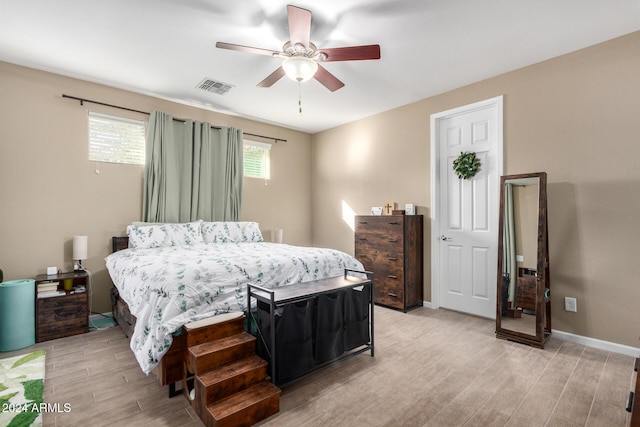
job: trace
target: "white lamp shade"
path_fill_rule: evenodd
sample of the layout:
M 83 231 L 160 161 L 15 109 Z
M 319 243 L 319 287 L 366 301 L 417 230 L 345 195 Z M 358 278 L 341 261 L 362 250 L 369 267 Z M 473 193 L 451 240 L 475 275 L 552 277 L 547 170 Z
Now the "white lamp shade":
M 307 81 L 313 77 L 317 71 L 318 65 L 315 60 L 301 56 L 295 56 L 284 59 L 282 66 L 287 76 L 291 79 L 295 81 L 303 82 Z
M 274 231 L 273 242 L 276 243 L 283 243 L 283 229 L 277 228 Z
M 88 236 L 73 236 L 73 260 L 84 260 L 88 258 L 87 254 L 88 254 Z

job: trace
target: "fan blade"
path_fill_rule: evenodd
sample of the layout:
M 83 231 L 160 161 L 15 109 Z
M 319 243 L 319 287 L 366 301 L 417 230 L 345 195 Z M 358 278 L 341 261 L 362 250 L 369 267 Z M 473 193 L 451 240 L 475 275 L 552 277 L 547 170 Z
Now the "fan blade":
M 319 52 L 327 55 L 323 62 L 358 60 L 367 60 L 380 59 L 380 45 L 366 45 L 364 46 L 356 46 L 337 48 L 320 49 Z
M 279 80 L 285 75 L 285 73 L 284 68 L 280 67 L 277 69 L 271 74 L 264 79 L 264 80 L 257 84 L 258 87 L 270 87 Z
M 226 49 L 244 52 L 269 56 L 279 56 L 281 52 L 271 50 L 258 48 L 239 45 L 221 42 L 217 42 L 216 45 L 217 48 Z
M 314 77 L 318 81 L 328 89 L 333 92 L 343 87 L 344 83 L 339 80 L 332 74 L 319 64 L 318 65 L 318 69 Z
M 312 15 L 310 11 L 305 9 L 299 8 L 295 6 L 289 5 L 287 6 L 288 14 L 288 19 L 290 35 L 290 40 L 292 45 L 301 44 L 306 48 L 309 48 L 311 25 L 311 19 Z

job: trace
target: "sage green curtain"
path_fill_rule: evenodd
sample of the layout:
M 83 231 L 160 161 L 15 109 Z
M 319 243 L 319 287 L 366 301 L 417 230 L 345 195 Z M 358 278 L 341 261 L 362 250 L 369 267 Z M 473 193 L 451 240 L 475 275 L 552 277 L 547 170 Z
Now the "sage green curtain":
M 240 216 L 243 186 L 243 144 L 242 131 L 234 128 L 213 129 L 209 123 L 189 120 L 183 121 L 174 120 L 172 116 L 161 112 L 153 111 L 150 117 L 146 151 L 146 158 L 143 200 L 143 220 L 149 222 L 187 222 L 201 219 L 207 221 L 237 221 Z
M 515 230 L 514 205 L 513 198 L 513 184 L 507 183 L 505 187 L 504 216 L 503 245 L 503 274 L 508 274 L 510 280 L 508 302 L 514 302 L 515 298 L 515 289 L 517 278 L 516 249 Z

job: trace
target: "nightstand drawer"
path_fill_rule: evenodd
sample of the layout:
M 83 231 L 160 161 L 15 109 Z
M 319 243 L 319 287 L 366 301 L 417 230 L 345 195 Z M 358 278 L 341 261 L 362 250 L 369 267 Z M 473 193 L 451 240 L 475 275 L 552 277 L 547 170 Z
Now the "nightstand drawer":
M 37 323 L 36 338 L 37 342 L 88 332 L 88 294 L 85 292 L 76 294 L 47 298 L 36 299 Z

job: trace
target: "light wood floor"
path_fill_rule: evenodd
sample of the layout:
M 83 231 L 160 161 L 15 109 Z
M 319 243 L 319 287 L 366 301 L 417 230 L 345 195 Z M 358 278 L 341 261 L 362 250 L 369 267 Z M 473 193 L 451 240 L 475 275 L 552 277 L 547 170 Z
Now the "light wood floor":
M 416 309 L 405 314 L 376 306 L 375 311 L 375 357 L 363 354 L 314 375 L 284 390 L 280 413 L 258 424 L 264 426 L 606 426 L 627 426 L 630 418 L 624 408 L 634 375 L 632 357 L 607 352 L 552 338 L 544 350 L 496 339 L 494 332 L 495 322 L 444 310 Z M 70 413 L 44 413 L 44 426 L 203 426 L 183 396 L 168 399 L 166 387 L 160 387 L 154 377 L 142 374 L 119 327 L 43 343 L 30 348 L 0 355 L 6 357 L 42 348 L 46 350 L 45 402 L 70 404 Z

